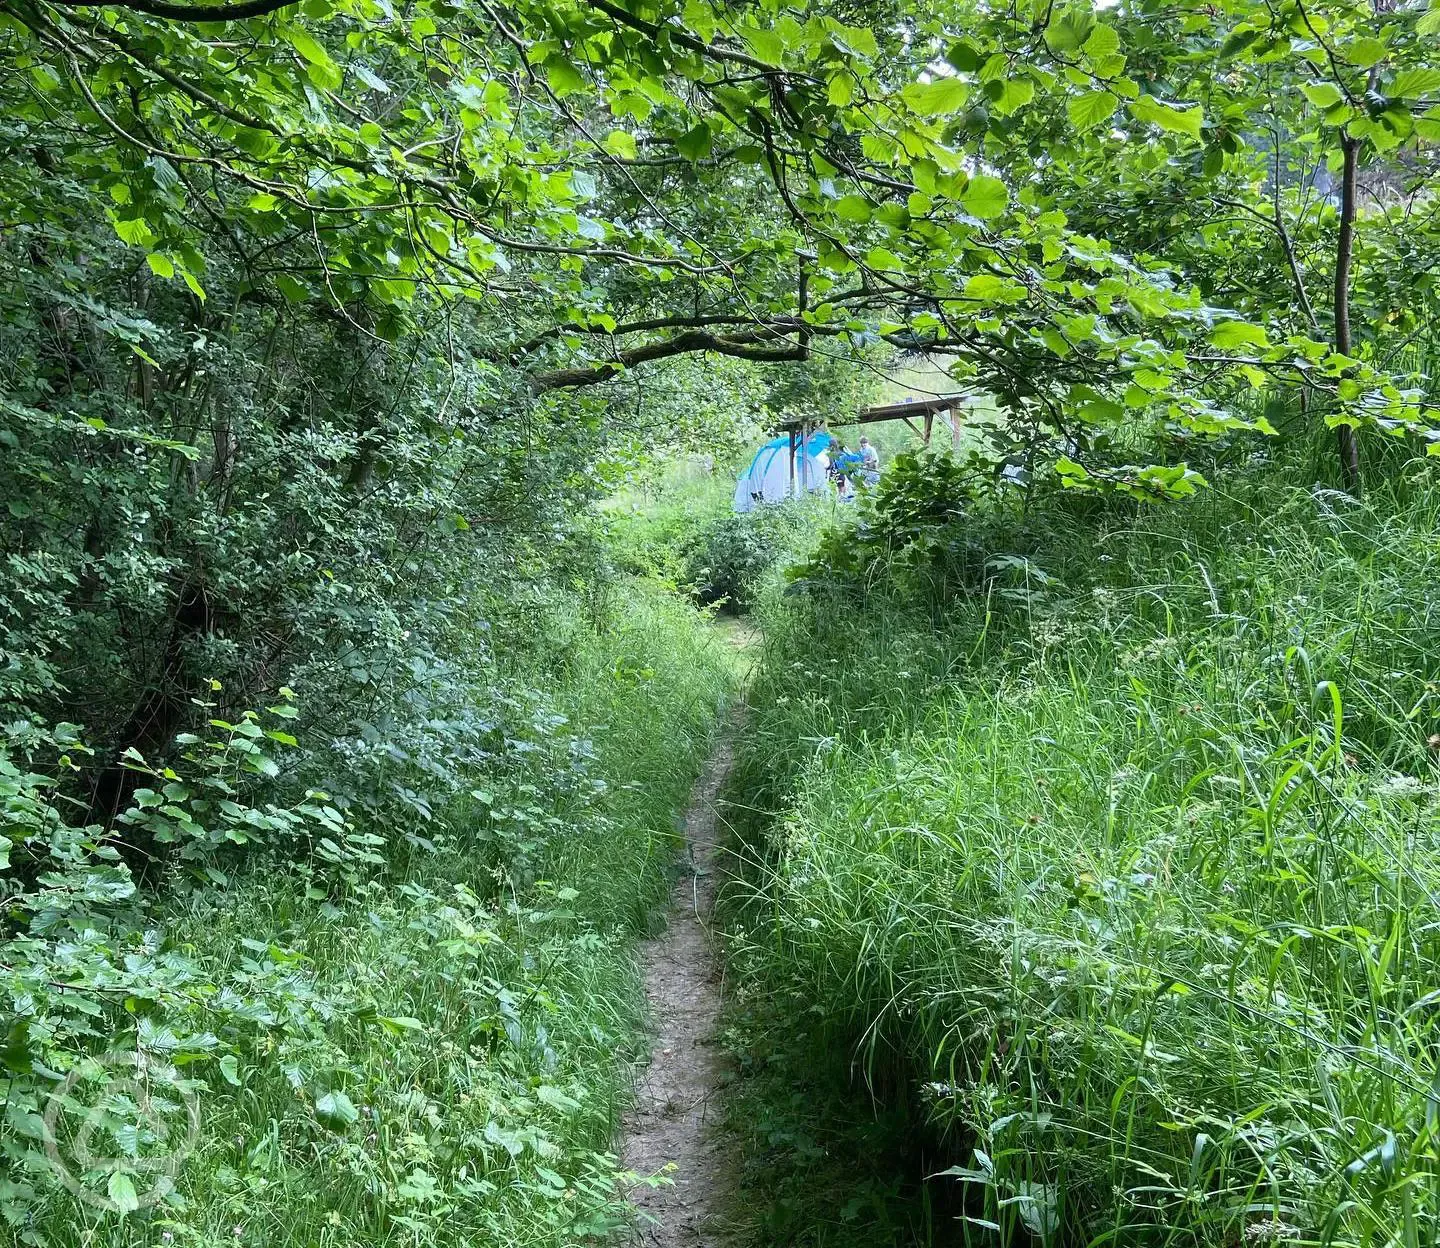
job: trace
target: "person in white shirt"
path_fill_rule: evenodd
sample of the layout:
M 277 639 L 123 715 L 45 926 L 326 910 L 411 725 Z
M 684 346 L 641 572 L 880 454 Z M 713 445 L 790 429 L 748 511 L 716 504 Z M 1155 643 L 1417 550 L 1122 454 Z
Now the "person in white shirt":
M 864 483 L 868 486 L 873 486 L 878 483 L 880 468 L 878 453 L 867 437 L 861 437 L 859 444 L 859 453 L 861 460 L 861 473 Z

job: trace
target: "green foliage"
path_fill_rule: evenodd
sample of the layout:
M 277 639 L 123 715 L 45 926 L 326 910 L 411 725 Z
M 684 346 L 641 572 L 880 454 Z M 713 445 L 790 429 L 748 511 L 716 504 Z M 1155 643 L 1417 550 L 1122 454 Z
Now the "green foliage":
M 928 1199 L 1002 1243 L 1427 1243 L 1440 1217 L 1432 1192 L 1434 1042 L 1428 1007 L 1440 864 L 1435 863 L 1437 698 L 1433 476 L 1413 464 L 1363 505 L 1333 491 L 1285 488 L 1264 472 L 1182 510 L 1133 512 L 1114 503 L 1087 522 L 1040 507 L 1025 601 L 951 599 L 945 617 L 878 602 L 848 613 L 800 597 L 774 606 L 735 793 L 752 883 L 731 899 L 733 964 L 749 1014 L 738 1037 L 754 1061 L 854 1074 L 895 1113 L 922 1120 Z M 847 1230 L 824 1216 L 838 1196 L 813 1188 L 813 1214 L 791 1208 L 792 1243 L 910 1242 L 889 1210 Z
M 768 585 L 795 556 L 797 551 L 809 545 L 815 529 L 829 510 L 828 504 L 817 501 L 761 507 L 750 513 L 725 512 L 696 535 L 686 550 L 686 579 L 699 603 L 716 604 L 738 615 L 752 610 Z
M 808 561 L 791 569 L 789 575 L 798 585 L 823 591 L 834 588 L 857 590 L 879 585 L 895 585 L 909 593 L 919 581 L 933 584 L 942 596 L 947 585 L 964 578 L 976 552 L 969 539 L 967 518 L 982 480 L 975 471 L 948 454 L 904 452 L 893 459 L 874 489 L 860 491 L 853 524 L 837 523 L 824 534 Z
M 728 469 L 723 474 L 670 483 L 651 501 L 625 497 L 606 509 L 614 549 L 621 568 L 687 594 L 700 605 L 738 614 L 748 613 L 783 572 L 810 547 L 816 532 L 835 515 L 830 499 L 794 501 L 741 514 L 732 511 L 733 481 Z
M 1254 334 L 1221 347 L 1210 331 L 1237 318 L 1196 287 L 1195 269 L 1220 270 L 1230 241 L 1153 225 L 1142 233 L 1090 229 L 1095 171 L 1128 189 L 1153 177 L 1221 176 L 1255 150 L 1248 121 L 1286 99 L 1285 131 L 1346 139 L 1381 160 L 1434 131 L 1431 50 L 1409 5 L 1376 24 L 1363 0 L 1329 0 L 1258 22 L 1248 4 L 1178 1 L 1173 21 L 1073 2 L 998 9 L 961 0 L 839 16 L 765 0 L 738 18 L 707 0 L 528 0 L 500 14 L 425 3 L 401 20 L 367 0 L 285 12 L 275 3 L 188 10 L 150 0 L 111 6 L 13 5 L 4 9 L 0 48 L 18 71 L 3 86 L 3 196 L 14 226 L 9 263 L 39 267 L 80 321 L 96 320 L 131 359 L 163 362 L 168 317 L 150 315 L 150 303 L 182 307 L 212 343 L 243 306 L 353 330 L 363 343 L 400 345 L 444 319 L 445 360 L 481 360 L 504 376 L 507 395 L 613 382 L 653 361 L 701 352 L 763 364 L 866 358 L 879 342 L 944 352 L 962 381 L 993 392 L 1021 425 L 1054 430 L 1082 418 L 1114 426 L 1128 392 L 1201 433 L 1245 422 L 1213 393 L 1239 385 L 1310 386 L 1357 426 L 1425 432 L 1423 407 L 1376 362 L 1330 349 L 1318 320 L 1268 334 L 1274 299 L 1243 309 Z M 97 248 L 125 272 L 130 301 L 86 279 Z M 1142 239 L 1182 235 L 1186 244 L 1145 250 Z M 813 395 L 780 395 L 783 407 L 814 407 Z M 1278 64 L 1287 90 L 1268 86 Z
M 635 590 L 599 631 L 571 623 L 571 662 L 542 689 L 511 679 L 490 692 L 485 756 L 465 771 L 466 789 L 426 816 L 413 806 L 405 819 L 341 815 L 313 791 L 293 809 L 262 800 L 289 776 L 256 764 L 261 716 L 218 725 L 216 739 L 193 745 L 194 772 L 162 771 L 164 806 L 145 788 L 116 832 L 71 826 L 42 760 L 79 752 L 68 731 L 28 733 L 25 760 L 0 759 L 9 868 L 6 997 L 16 1011 L 6 1042 L 7 1110 L 1 1133 L 8 1229 L 22 1244 L 68 1244 L 79 1221 L 97 1245 L 389 1243 L 415 1235 L 429 1243 L 516 1242 L 557 1245 L 621 1234 L 629 1223 L 610 1143 L 638 1041 L 638 985 L 629 946 L 667 896 L 674 813 L 697 767 L 729 678 L 725 651 L 684 608 Z M 129 828 L 177 836 L 185 848 L 162 880 L 141 889 L 125 858 Z
M 886 365 L 894 354 L 894 349 L 880 342 L 868 346 L 858 345 L 849 352 L 816 355 L 801 364 L 768 365 L 766 371 L 770 385 L 764 401 L 773 424 L 806 422 L 818 426 L 840 414 L 849 414 L 878 401 Z

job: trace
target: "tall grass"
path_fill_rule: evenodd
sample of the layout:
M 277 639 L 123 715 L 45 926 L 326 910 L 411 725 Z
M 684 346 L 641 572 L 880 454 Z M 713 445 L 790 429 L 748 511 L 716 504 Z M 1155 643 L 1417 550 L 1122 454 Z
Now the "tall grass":
M 602 628 L 571 620 L 564 663 L 516 662 L 503 677 L 508 713 L 489 768 L 477 769 L 471 795 L 429 824 L 383 829 L 390 863 L 343 890 L 317 886 L 304 866 L 237 877 L 226 892 L 198 891 L 156 903 L 154 938 L 209 964 L 214 982 L 235 985 L 250 1014 L 238 1020 L 224 998 L 194 1003 L 193 1028 L 214 1028 L 245 1056 L 218 1071 L 211 1062 L 193 1066 L 201 1126 L 170 1199 L 121 1219 L 57 1195 L 48 1220 L 11 1228 L 21 1242 L 42 1245 L 310 1248 L 502 1245 L 554 1248 L 624 1235 L 631 1219 L 612 1146 L 640 1048 L 642 992 L 632 950 L 668 894 L 668 870 L 679 848 L 677 819 L 732 680 L 729 650 L 694 613 L 674 599 L 631 587 Z
M 733 951 L 743 996 L 781 1023 L 770 1044 L 857 1073 L 876 1096 L 926 1116 L 933 1198 L 955 1201 L 935 1238 L 972 1244 L 1221 1245 L 1257 1243 L 1417 1247 L 1440 1237 L 1435 1084 L 1440 1042 L 1440 808 L 1435 744 L 1440 698 L 1440 491 L 1421 469 L 1365 501 L 1264 482 L 1178 509 L 1104 513 L 1082 526 L 1058 509 L 1033 515 L 1022 567 L 1038 571 L 1014 592 L 949 602 L 944 618 L 891 605 L 784 604 L 773 608 L 748 742 L 734 786 L 755 875 L 735 911 Z

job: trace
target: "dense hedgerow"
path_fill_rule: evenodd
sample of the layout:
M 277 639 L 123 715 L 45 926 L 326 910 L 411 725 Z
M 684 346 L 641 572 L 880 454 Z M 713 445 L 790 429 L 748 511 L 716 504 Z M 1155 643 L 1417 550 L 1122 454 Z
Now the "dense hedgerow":
M 677 484 L 645 501 L 630 499 L 613 505 L 608 513 L 619 564 L 627 571 L 684 592 L 699 605 L 739 616 L 751 612 L 778 583 L 796 552 L 810 546 L 815 531 L 834 515 L 836 504 L 830 492 L 799 502 L 742 513 L 732 511 L 733 484 L 727 471 L 715 479 Z

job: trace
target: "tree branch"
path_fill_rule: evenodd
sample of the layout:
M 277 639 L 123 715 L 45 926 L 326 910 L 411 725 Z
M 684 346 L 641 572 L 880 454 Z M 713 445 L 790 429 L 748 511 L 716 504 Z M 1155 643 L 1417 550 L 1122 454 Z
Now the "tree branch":
M 653 39 L 658 39 L 663 34 L 673 43 L 712 58 L 743 65 L 766 75 L 781 73 L 781 67 L 769 64 L 745 53 L 707 43 L 683 30 L 674 26 L 652 22 L 630 13 L 619 5 L 606 0 L 585 0 L 590 7 L 603 13 L 616 22 L 630 27 Z
M 185 5 L 168 3 L 164 0 L 51 0 L 57 7 L 70 8 L 121 7 L 167 20 L 190 22 L 227 22 L 267 15 L 294 4 L 298 0 L 244 0 L 236 4 L 204 5 Z
M 753 325 L 755 318 L 749 315 L 737 314 L 718 314 L 712 315 L 660 317 L 620 324 L 609 330 L 599 325 L 577 325 L 565 323 L 553 325 L 513 349 L 516 357 L 530 354 L 552 339 L 572 334 L 609 335 L 617 338 L 625 335 L 662 329 L 693 329 L 707 327 Z
M 795 321 L 783 321 L 738 334 L 725 336 L 697 329 L 620 351 L 610 360 L 594 364 L 545 371 L 531 375 L 531 390 L 537 394 L 556 389 L 581 387 L 601 383 L 636 365 L 682 354 L 706 351 L 758 362 L 801 361 L 808 357 L 808 346 L 789 342 L 783 337 L 787 333 L 802 331 Z M 803 333 L 815 332 L 817 327 L 805 326 Z

